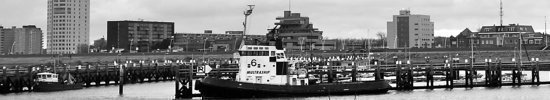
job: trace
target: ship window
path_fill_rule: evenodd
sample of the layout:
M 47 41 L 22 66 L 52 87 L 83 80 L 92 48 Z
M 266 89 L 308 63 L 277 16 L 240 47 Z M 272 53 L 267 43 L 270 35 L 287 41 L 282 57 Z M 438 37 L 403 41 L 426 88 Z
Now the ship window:
M 47 75 L 47 78 L 51 78 L 53 76 L 51 75 Z
M 270 57 L 271 56 L 275 56 L 275 51 L 271 51 Z
M 254 50 L 257 50 L 258 48 L 259 47 L 254 47 Z

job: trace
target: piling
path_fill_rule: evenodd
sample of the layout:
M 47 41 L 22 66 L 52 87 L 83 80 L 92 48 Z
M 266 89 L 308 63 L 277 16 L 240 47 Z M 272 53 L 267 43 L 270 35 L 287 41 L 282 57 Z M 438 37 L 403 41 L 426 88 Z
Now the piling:
M 125 70 L 124 72 L 125 68 L 125 65 L 121 65 L 123 64 L 119 65 L 119 74 L 120 72 L 119 77 L 119 95 L 122 96 L 123 94 L 123 86 L 124 82 Z

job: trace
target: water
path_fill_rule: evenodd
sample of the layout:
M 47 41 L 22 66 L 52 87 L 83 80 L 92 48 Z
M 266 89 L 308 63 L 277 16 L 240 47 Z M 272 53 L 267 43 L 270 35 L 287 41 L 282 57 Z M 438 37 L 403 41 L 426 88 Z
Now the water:
M 450 89 L 436 89 L 432 90 L 422 89 L 411 91 L 390 91 L 386 94 L 366 95 L 329 96 L 311 97 L 300 97 L 296 98 L 292 97 L 272 98 L 265 98 L 265 100 L 285 100 L 289 99 L 308 100 L 367 100 L 415 100 L 419 99 L 424 100 L 542 100 L 548 98 L 547 94 L 550 94 L 550 85 L 544 85 L 536 86 L 527 85 L 519 87 L 513 87 L 507 86 L 499 88 L 486 88 L 482 87 L 469 89 L 460 88 Z M 91 100 L 89 99 L 98 100 L 151 100 L 149 99 L 158 100 L 165 100 L 174 99 L 174 82 L 160 82 L 156 83 L 131 84 L 125 85 L 124 96 L 118 96 L 118 86 L 110 86 L 92 87 L 79 90 L 75 90 L 56 92 L 31 92 L 4 94 L 0 96 L 0 100 L 77 100 Z M 197 100 L 201 98 L 193 98 Z

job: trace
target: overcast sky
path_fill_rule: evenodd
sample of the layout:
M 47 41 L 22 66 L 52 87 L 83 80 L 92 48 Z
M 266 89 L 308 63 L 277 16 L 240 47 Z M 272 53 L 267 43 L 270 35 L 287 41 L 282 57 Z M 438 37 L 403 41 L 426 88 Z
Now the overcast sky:
M 315 27 L 323 31 L 325 37 L 334 38 L 375 38 L 376 32 L 386 32 L 387 22 L 402 9 L 410 9 L 412 14 L 419 14 L 430 15 L 432 20 L 435 24 L 435 36 L 442 36 L 456 35 L 465 28 L 469 28 L 474 31 L 478 29 L 483 25 L 490 25 L 499 24 L 499 0 L 493 0 L 291 0 L 291 11 L 299 13 L 303 16 L 308 16 Z M 143 19 L 149 21 L 162 21 L 175 22 L 175 31 L 179 33 L 186 32 L 200 33 L 204 30 L 213 30 L 215 34 L 230 30 L 242 30 L 242 23 L 244 19 L 243 10 L 247 9 L 247 5 L 252 4 L 256 5 L 254 11 L 249 20 L 249 34 L 265 34 L 268 28 L 273 28 L 276 17 L 282 16 L 284 11 L 289 9 L 289 0 L 284 0 L 91 0 L 91 41 L 106 36 L 107 21 Z M 36 25 L 46 33 L 46 26 L 47 0 L 0 0 L 0 25 L 6 27 L 28 25 Z M 504 24 L 516 23 L 533 26 L 537 32 L 544 32 L 544 16 L 550 16 L 550 0 L 504 0 Z

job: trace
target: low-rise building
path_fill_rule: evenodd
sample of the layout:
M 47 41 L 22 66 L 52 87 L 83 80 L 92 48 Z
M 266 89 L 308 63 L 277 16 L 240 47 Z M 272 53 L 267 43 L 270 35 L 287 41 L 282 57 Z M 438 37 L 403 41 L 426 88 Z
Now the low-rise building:
M 142 52 L 151 52 L 158 49 L 163 48 L 168 48 L 168 45 L 162 44 L 164 40 L 165 41 L 169 41 L 174 34 L 174 22 L 167 22 L 145 21 L 107 21 L 107 49 L 117 49 L 126 51 L 128 50 Z

